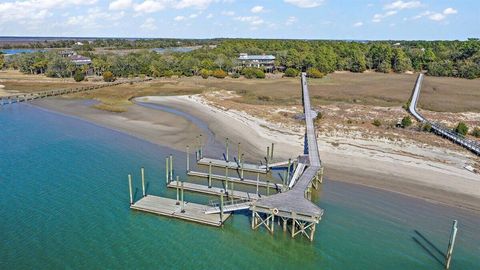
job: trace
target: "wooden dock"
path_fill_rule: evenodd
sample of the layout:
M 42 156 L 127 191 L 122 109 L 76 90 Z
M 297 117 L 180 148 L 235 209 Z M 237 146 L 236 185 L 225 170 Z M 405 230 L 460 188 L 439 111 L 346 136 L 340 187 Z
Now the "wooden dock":
M 241 184 L 251 186 L 257 186 L 264 188 L 268 188 L 266 187 L 272 188 L 277 190 L 281 190 L 284 186 L 282 184 L 270 182 L 260 181 L 249 179 L 242 179 L 238 177 L 227 176 L 228 180 L 228 181 L 233 183 L 236 184 Z M 194 171 L 190 171 L 187 173 L 189 176 L 193 176 L 205 178 L 209 179 L 209 174 L 207 173 Z M 221 181 L 225 181 L 226 179 L 226 175 L 211 174 L 211 179 Z
M 130 206 L 131 209 L 155 214 L 163 216 L 186 220 L 207 225 L 219 227 L 230 217 L 231 213 L 225 213 L 221 216 L 220 213 L 206 214 L 205 212 L 208 206 L 189 202 L 185 202 L 183 212 L 180 205 L 178 205 L 176 200 L 157 196 L 147 195 Z
M 241 164 L 235 161 L 230 161 L 215 159 L 203 157 L 197 161 L 198 164 L 203 165 L 209 166 L 210 164 L 215 167 L 219 167 L 223 168 L 227 167 L 230 169 L 241 169 Z M 243 170 L 246 171 L 251 172 L 264 173 L 264 174 L 268 172 L 266 168 L 262 168 L 261 166 L 253 164 L 244 163 L 243 166 Z
M 241 199 L 256 200 L 260 198 L 257 194 L 253 193 L 246 192 L 234 190 L 233 192 L 229 189 L 227 193 L 224 188 L 212 187 L 210 188 L 204 185 L 186 182 L 183 182 L 184 190 L 208 195 L 213 195 L 218 196 L 222 195 L 230 197 L 236 199 Z M 181 184 L 176 182 L 177 181 L 172 181 L 166 186 L 175 189 L 180 188 Z

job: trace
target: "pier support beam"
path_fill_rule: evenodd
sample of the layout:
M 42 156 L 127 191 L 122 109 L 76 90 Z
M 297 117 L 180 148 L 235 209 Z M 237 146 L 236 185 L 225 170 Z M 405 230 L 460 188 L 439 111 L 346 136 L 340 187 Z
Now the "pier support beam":
M 186 172 L 188 173 L 190 171 L 189 158 L 189 147 L 187 144 L 186 151 Z
M 212 186 L 212 162 L 209 162 L 209 167 L 208 182 L 208 188 L 211 188 Z
M 165 165 L 166 163 L 165 170 L 165 179 L 167 186 L 169 183 L 169 159 L 170 158 L 166 157 L 166 161 Z
M 229 140 L 227 137 L 225 142 L 226 152 L 226 156 L 225 156 L 227 163 L 229 160 Z
M 173 181 L 173 157 L 171 154 L 169 157 L 169 165 L 170 181 Z

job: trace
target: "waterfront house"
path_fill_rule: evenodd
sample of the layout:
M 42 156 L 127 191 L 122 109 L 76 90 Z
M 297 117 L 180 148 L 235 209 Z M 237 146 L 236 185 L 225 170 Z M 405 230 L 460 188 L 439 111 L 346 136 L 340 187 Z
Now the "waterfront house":
M 240 53 L 240 54 L 237 60 L 243 67 L 250 67 L 263 68 L 268 71 L 273 71 L 275 67 L 274 63 L 276 58 L 272 55 L 249 55 L 246 53 Z

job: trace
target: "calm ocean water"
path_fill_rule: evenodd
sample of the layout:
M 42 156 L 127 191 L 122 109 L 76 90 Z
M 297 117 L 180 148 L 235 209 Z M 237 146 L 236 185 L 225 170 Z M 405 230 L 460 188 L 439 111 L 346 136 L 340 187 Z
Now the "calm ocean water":
M 441 206 L 383 191 L 338 182 L 326 181 L 320 194 L 313 199 L 327 212 L 317 228 L 316 240 L 312 243 L 302 239 L 293 240 L 278 229 L 273 237 L 264 230 L 251 231 L 248 214 L 237 214 L 221 229 L 130 211 L 126 174 L 134 173 L 135 186 L 139 187 L 139 167 L 145 166 L 149 193 L 174 197 L 174 192 L 166 190 L 163 177 L 164 156 L 170 153 L 175 155 L 177 172 L 183 172 L 184 154 L 73 118 L 41 110 L 27 104 L 17 104 L 0 108 L 0 248 L 0 269 L 163 269 L 167 268 L 190 269 L 423 269 L 443 269 L 441 255 L 446 249 L 452 219 L 459 219 L 459 232 L 451 269 L 480 269 L 480 217 L 462 210 Z M 210 198 L 186 193 L 186 199 L 204 203 Z

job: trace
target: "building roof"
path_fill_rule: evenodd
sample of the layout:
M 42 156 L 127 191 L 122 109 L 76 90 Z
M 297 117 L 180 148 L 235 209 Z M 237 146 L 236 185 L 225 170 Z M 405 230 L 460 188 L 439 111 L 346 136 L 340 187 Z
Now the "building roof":
M 70 61 L 74 62 L 76 64 L 90 64 L 92 62 L 91 59 L 91 58 L 79 55 L 72 55 L 68 57 L 72 60 Z
M 271 55 L 256 55 L 240 54 L 238 60 L 274 60 L 276 59 L 275 56 Z

